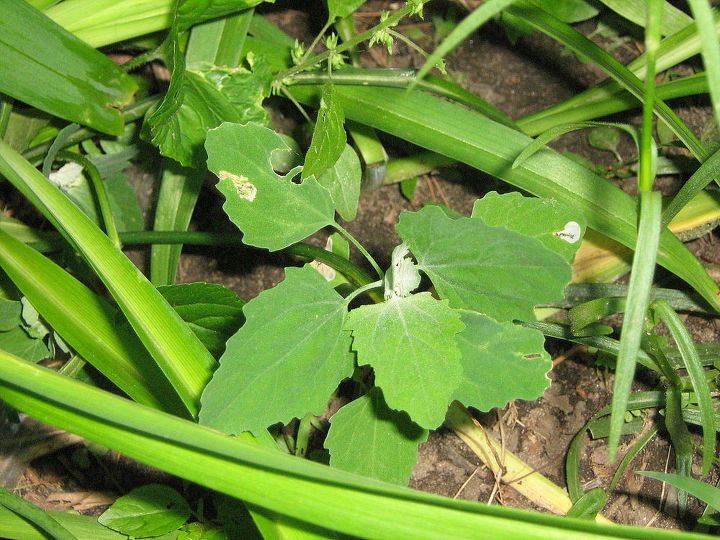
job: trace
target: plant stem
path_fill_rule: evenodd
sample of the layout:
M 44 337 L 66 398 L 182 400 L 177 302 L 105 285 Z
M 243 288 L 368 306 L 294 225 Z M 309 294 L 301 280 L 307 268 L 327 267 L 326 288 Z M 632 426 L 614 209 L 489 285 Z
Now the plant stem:
M 310 46 L 308 48 L 302 59 L 302 63 L 306 62 L 312 53 L 312 52 L 329 28 L 333 23 L 332 20 L 328 20 L 314 39 Z
M 310 58 L 293 67 L 278 73 L 273 80 L 276 82 L 280 82 L 295 74 L 308 69 L 324 61 L 329 58 L 331 54 L 339 54 L 347 50 L 352 48 L 370 38 L 378 31 L 396 24 L 413 9 L 409 3 L 390 15 L 386 20 L 381 22 L 376 26 L 364 32 L 341 44 L 333 51 L 326 51 Z
M 370 283 L 351 292 L 345 299 L 346 305 L 349 305 L 356 297 L 365 292 L 372 289 L 381 287 L 385 281 L 379 280 L 374 282 Z
M 358 250 L 362 253 L 375 270 L 379 278 L 383 279 L 384 274 L 377 263 L 371 255 L 367 251 L 349 232 L 336 222 L 333 225 L 338 231 L 356 246 Z
M 308 448 L 310 435 L 313 428 L 314 415 L 307 413 L 299 423 L 295 444 L 295 455 L 301 457 L 305 457 Z

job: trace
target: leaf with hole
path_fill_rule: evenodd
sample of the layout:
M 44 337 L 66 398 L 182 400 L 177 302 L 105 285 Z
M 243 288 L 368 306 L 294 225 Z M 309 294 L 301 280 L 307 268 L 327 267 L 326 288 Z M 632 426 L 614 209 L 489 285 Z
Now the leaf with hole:
M 382 390 L 388 406 L 394 409 L 406 411 L 414 422 L 427 429 L 434 429 L 442 423 L 453 393 L 461 382 L 460 352 L 453 337 L 464 329 L 457 312 L 449 307 L 447 301 L 439 301 L 426 292 L 405 297 L 395 296 L 380 304 L 360 306 L 349 313 L 345 328 L 352 331 L 354 349 L 358 354 L 358 365 L 371 364 L 375 371 L 375 382 Z
M 472 217 L 481 219 L 485 224 L 494 227 L 500 226 L 540 240 L 545 247 L 563 256 L 568 262 L 572 262 L 585 230 L 585 221 L 580 213 L 553 199 L 545 198 L 526 197 L 516 192 L 502 194 L 492 191 L 474 203 Z
M 334 223 L 334 206 L 331 196 L 313 177 L 307 179 L 301 184 L 295 184 L 291 179 L 296 171 L 292 171 L 284 178 L 275 173 L 270 164 L 270 155 L 277 150 L 288 151 L 289 147 L 281 136 L 269 129 L 254 123 L 243 125 L 225 123 L 208 133 L 206 144 L 208 155 L 208 168 L 216 174 L 220 180 L 217 186 L 226 198 L 223 208 L 229 217 L 244 233 L 243 241 L 247 244 L 272 250 L 278 250 L 307 237 L 323 227 Z
M 571 276 L 570 267 L 563 257 L 548 249 L 538 240 L 502 227 L 489 227 L 481 219 L 461 217 L 453 220 L 437 207 L 428 206 L 415 213 L 403 212 L 396 228 L 401 238 L 408 246 L 418 262 L 418 267 L 429 276 L 441 298 L 448 298 L 451 306 L 483 313 L 501 322 L 515 319 L 534 320 L 533 307 L 538 304 L 552 302 L 563 298 L 563 291 Z
M 249 431 L 257 434 L 267 427 L 278 422 L 288 422 L 294 417 L 302 417 L 309 412 L 316 414 L 322 413 L 329 397 L 342 379 L 351 375 L 353 369 L 349 333 L 342 330 L 347 311 L 344 300 L 317 271 L 307 265 L 302 268 L 286 268 L 286 279 L 275 287 L 263 292 L 244 306 L 246 322 L 228 342 L 219 367 L 203 393 L 200 417 L 201 423 L 231 434 Z

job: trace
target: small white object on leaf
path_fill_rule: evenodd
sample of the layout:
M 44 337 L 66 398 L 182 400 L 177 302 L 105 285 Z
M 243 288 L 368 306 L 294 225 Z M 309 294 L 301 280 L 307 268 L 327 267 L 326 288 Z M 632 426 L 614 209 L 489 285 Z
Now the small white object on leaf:
M 392 255 L 391 265 L 385 276 L 385 299 L 389 299 L 393 297 L 406 297 L 420 285 L 421 278 L 417 266 L 412 260 L 407 246 L 403 243 L 394 249 Z
M 579 224 L 575 221 L 571 221 L 565 224 L 564 230 L 554 233 L 554 235 L 566 241 L 571 244 L 576 242 L 580 239 L 581 235 L 581 228 Z
M 68 189 L 80 186 L 84 182 L 83 171 L 83 167 L 77 163 L 73 162 L 69 162 L 61 167 L 58 171 L 49 174 L 49 180 L 58 187 L 61 188 Z

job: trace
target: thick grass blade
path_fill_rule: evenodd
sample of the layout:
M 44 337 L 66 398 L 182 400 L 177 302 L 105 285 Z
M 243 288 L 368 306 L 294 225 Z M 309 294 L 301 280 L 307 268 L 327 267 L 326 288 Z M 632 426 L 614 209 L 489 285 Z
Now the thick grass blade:
M 646 311 L 648 307 L 660 236 L 661 196 L 659 192 L 641 192 L 640 197 L 640 217 L 638 237 L 629 284 L 627 304 L 621 332 L 620 348 L 618 353 L 613 395 L 611 425 L 608 444 L 610 460 L 614 460 L 616 455 L 627 403 L 634 377 L 637 357 L 644 328 Z
M 186 231 L 202 187 L 205 172 L 184 167 L 166 158 L 157 201 L 153 231 Z M 150 278 L 152 283 L 157 286 L 174 284 L 182 250 L 182 244 L 175 245 L 155 245 L 151 246 L 150 267 Z
M 689 5 L 697 26 L 701 42 L 703 63 L 707 73 L 707 77 L 711 100 L 713 105 L 715 119 L 720 119 L 720 48 L 713 18 L 713 13 L 707 0 L 688 0 Z
M 623 17 L 640 26 L 645 27 L 647 16 L 647 2 L 629 2 L 626 0 L 599 0 L 605 5 Z M 660 29 L 662 36 L 672 34 L 681 30 L 693 22 L 691 18 L 682 11 L 668 2 L 663 1 L 662 14 L 662 23 Z
M 565 23 L 561 22 L 542 10 L 525 4 L 508 7 L 507 11 L 576 52 L 586 57 L 594 63 L 639 100 L 643 101 L 645 94 L 642 81 L 634 74 L 603 49 Z M 655 112 L 668 126 L 694 155 L 701 163 L 709 156 L 708 151 L 695 135 L 667 105 L 660 100 L 655 100 L 653 108 Z
M 664 300 L 658 300 L 653 303 L 652 308 L 661 318 L 670 331 L 676 343 L 693 386 L 698 402 L 703 430 L 703 462 L 702 474 L 707 475 L 712 464 L 716 446 L 716 437 L 714 421 L 714 411 L 710 389 L 701 360 L 690 335 L 675 311 Z
M 58 117 L 85 125 L 109 134 L 120 135 L 123 131 L 122 113 L 116 108 L 128 104 L 137 88 L 136 82 L 108 58 L 68 32 L 25 2 L 10 0 L 0 0 L 0 72 L 4 73 L 0 81 L 0 92 Z
M 465 163 L 536 195 L 553 198 L 584 213 L 590 227 L 624 245 L 633 248 L 637 237 L 637 214 L 634 200 L 615 186 L 574 162 L 549 149 L 542 150 L 513 170 L 511 166 L 514 160 L 532 141 L 529 137 L 461 107 L 421 92 L 389 88 L 337 87 L 336 94 L 347 117 L 367 124 L 417 145 Z M 718 307 L 718 288 L 699 262 L 671 232 L 664 230 L 661 235 L 661 251 L 658 255 L 658 262 L 690 284 L 714 307 Z M 298 85 L 293 87 L 293 95 L 306 104 L 317 105 L 319 98 L 319 88 L 310 86 Z M 430 110 L 434 111 L 433 115 L 426 114 Z
M 490 0 L 479 5 L 473 12 L 460 22 L 444 40 L 438 45 L 417 74 L 417 79 L 421 79 L 449 53 L 453 50 L 468 36 L 490 19 L 495 16 L 518 0 Z
M 299 520 L 366 538 L 466 539 L 474 531 L 481 531 L 485 537 L 500 539 L 566 539 L 571 540 L 626 538 L 669 540 L 676 537 L 676 532 L 640 528 L 598 525 L 590 522 L 444 498 L 393 486 L 266 449 L 140 405 L 55 374 L 44 368 L 29 364 L 10 355 L 0 353 L 0 397 L 12 406 L 43 421 L 100 443 L 125 455 L 202 485 Z M 686 540 L 707 538 L 687 532 Z
M 618 88 L 616 92 L 585 104 L 581 104 L 572 108 L 549 113 L 541 116 L 530 116 L 516 120 L 517 125 L 526 135 L 534 136 L 554 127 L 563 124 L 590 120 L 636 108 L 641 105 L 637 98 L 627 91 Z M 656 96 L 662 100 L 667 100 L 690 95 L 702 94 L 707 92 L 707 81 L 704 73 L 698 73 L 682 78 L 666 82 L 656 86 Z
M 118 324 L 120 315 L 107 301 L 97 295 L 57 265 L 28 246 L 0 231 L 0 265 L 2 269 L 39 312 L 67 343 L 95 368 L 137 402 L 177 414 L 183 414 L 184 408 L 172 387 L 129 327 Z
M 667 483 L 696 497 L 717 511 L 720 511 L 720 489 L 705 482 L 679 475 L 649 471 L 636 471 L 636 474 L 642 475 L 663 482 Z
M 87 539 L 98 540 L 127 540 L 127 536 L 112 530 L 100 524 L 96 517 L 74 514 L 58 511 L 47 511 L 46 514 L 51 517 L 63 527 L 72 533 L 75 537 L 83 540 Z M 0 505 L 0 537 L 7 538 L 15 538 L 25 540 L 48 540 L 48 535 L 43 529 L 24 519 L 18 515 Z
M 107 287 L 144 345 L 177 392 L 188 410 L 193 416 L 197 414 L 200 394 L 210 378 L 216 362 L 207 350 L 157 290 L 127 258 L 87 217 L 38 171 L 5 143 L 0 142 L 0 171 L 53 225 L 77 251 L 81 253 L 90 266 Z
M 37 507 L 21 498 L 14 495 L 8 491 L 2 486 L 0 486 L 0 505 L 10 510 L 34 524 L 57 540 L 77 540 L 77 537 L 64 527 L 49 514 Z

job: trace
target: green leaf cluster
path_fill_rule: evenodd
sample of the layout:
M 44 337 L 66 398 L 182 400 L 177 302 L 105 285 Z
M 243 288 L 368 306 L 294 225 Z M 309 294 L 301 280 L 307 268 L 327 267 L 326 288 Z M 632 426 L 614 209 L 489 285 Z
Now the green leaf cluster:
M 570 264 L 585 227 L 581 217 L 555 201 L 492 193 L 476 203 L 472 217 L 450 217 L 436 205 L 402 214 L 396 230 L 405 243 L 394 250 L 392 264 L 383 282 L 385 302 L 350 308 L 352 296 L 344 300 L 313 267 L 287 268 L 285 280 L 248 303 L 244 310 L 247 322 L 229 341 L 217 371 L 203 394 L 200 422 L 228 433 L 259 432 L 270 425 L 322 412 L 340 381 L 353 375 L 353 359 L 361 374 L 367 365 L 373 369 L 374 384 L 370 392 L 342 409 L 332 417 L 328 440 L 332 465 L 399 483 L 407 482 L 419 443 L 444 421 L 447 408 L 454 399 L 482 410 L 503 406 L 512 399 L 537 399 L 549 384 L 550 357 L 543 349 L 544 338 L 538 330 L 514 325 L 513 320 L 534 320 L 533 306 L 558 300 L 570 278 Z M 211 168 L 219 175 L 227 167 L 243 167 L 258 188 L 251 200 L 240 195 L 235 183 L 250 183 L 226 176 L 218 185 L 229 200 L 244 207 L 228 214 L 239 222 L 250 244 L 260 235 L 264 245 L 287 244 L 314 228 L 299 229 L 299 220 L 280 226 L 268 212 L 258 213 L 261 193 L 271 190 L 276 202 L 263 204 L 280 205 L 304 186 L 320 189 L 311 177 L 299 185 L 278 176 L 268 167 L 268 150 L 280 147 L 281 139 L 264 127 L 225 125 L 211 132 L 208 142 Z M 243 152 L 237 163 L 217 163 L 220 144 L 213 135 L 245 136 L 245 145 L 229 144 Z M 412 293 L 421 283 L 420 271 L 430 278 L 439 299 L 428 292 Z M 361 437 L 367 442 L 361 452 L 353 442 Z M 386 457 L 393 447 L 395 458 Z

